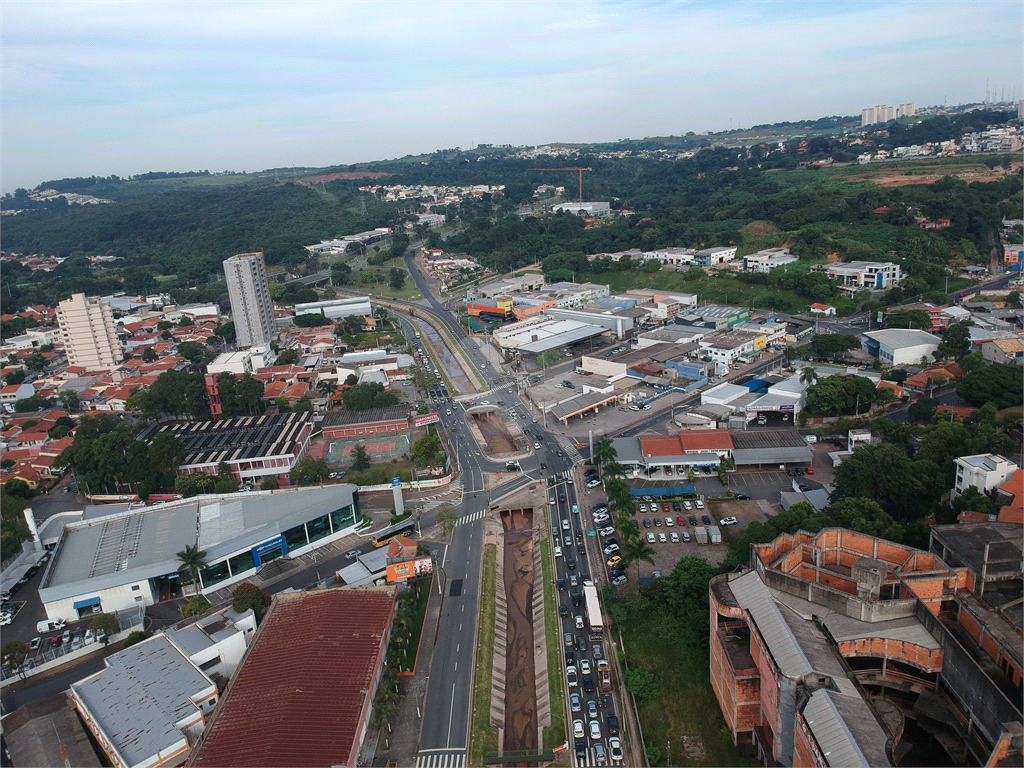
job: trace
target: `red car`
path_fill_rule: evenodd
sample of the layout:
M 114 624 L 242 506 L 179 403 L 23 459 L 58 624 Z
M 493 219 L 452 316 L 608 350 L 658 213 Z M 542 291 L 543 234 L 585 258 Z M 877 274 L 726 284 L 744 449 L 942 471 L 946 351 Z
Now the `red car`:
M 680 526 L 685 526 L 686 524 L 686 520 L 684 517 L 680 516 L 678 517 L 677 518 L 677 524 Z
M 670 512 L 672 511 L 671 506 L 669 503 L 663 503 L 663 508 L 665 512 Z
M 804 470 L 807 475 L 812 475 L 815 473 L 814 472 L 813 468 L 809 467 L 808 467 Z
M 59 647 L 62 643 L 62 638 L 58 635 L 52 638 L 50 642 L 51 648 L 55 648 Z

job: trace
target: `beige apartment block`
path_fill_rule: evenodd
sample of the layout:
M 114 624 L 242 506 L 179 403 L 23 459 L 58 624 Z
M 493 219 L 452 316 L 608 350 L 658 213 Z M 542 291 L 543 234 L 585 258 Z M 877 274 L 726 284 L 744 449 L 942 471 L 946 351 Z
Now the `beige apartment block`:
M 97 297 L 88 297 L 80 293 L 58 303 L 57 318 L 70 365 L 93 369 L 113 369 L 120 365 L 123 357 L 111 306 Z

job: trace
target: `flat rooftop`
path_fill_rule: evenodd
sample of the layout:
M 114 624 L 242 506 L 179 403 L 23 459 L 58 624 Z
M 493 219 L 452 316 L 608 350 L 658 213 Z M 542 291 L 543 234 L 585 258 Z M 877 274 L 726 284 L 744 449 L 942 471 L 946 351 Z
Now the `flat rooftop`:
M 944 546 L 949 554 L 944 559 L 951 566 L 963 565 L 979 575 L 986 566 L 986 544 L 988 550 L 987 571 L 993 579 L 1001 579 L 1008 573 L 1021 573 L 1022 546 L 1020 525 L 1010 523 L 987 522 L 981 523 L 942 525 L 931 527 L 932 540 Z M 931 549 L 934 553 L 937 548 L 933 543 Z
M 310 412 L 291 412 L 283 414 L 236 418 L 217 421 L 185 422 L 162 425 L 155 434 L 166 433 L 177 437 L 185 446 L 186 455 L 181 463 L 182 467 L 205 464 L 212 464 L 288 454 L 294 451 L 301 431 L 314 418 Z

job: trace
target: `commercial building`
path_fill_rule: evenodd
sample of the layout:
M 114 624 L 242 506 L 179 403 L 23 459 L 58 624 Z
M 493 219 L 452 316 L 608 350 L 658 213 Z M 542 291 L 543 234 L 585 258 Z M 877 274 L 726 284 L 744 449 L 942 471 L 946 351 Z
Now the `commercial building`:
M 559 204 L 552 207 L 552 211 L 556 213 L 564 211 L 575 215 L 596 216 L 606 216 L 611 214 L 610 202 L 580 202 Z
M 836 281 L 844 292 L 851 294 L 863 289 L 876 290 L 883 290 L 898 284 L 902 278 L 902 273 L 899 265 L 889 262 L 878 262 L 852 261 L 847 263 L 833 263 L 813 266 L 810 271 L 817 272 L 824 272 L 832 279 Z
M 102 765 L 81 722 L 69 705 L 68 697 L 62 692 L 49 697 L 22 704 L 3 718 L 3 731 L 11 763 L 15 766 L 32 766 L 40 768 L 98 768 Z
M 199 472 L 216 476 L 221 461 L 228 465 L 236 479 L 258 481 L 266 477 L 274 477 L 284 483 L 288 483 L 288 473 L 306 453 L 313 428 L 313 414 L 309 412 L 289 412 L 283 414 L 240 417 L 218 421 L 168 423 L 159 426 L 154 432 L 171 434 L 183 442 L 186 452 L 178 470 L 178 475 L 187 475 Z
M 544 275 L 535 273 L 523 273 L 525 274 L 505 278 L 500 281 L 481 286 L 474 291 L 478 297 L 487 298 L 493 298 L 497 296 L 503 296 L 513 292 L 536 291 L 544 286 Z
M 295 315 L 320 314 L 330 320 L 334 320 L 352 315 L 367 317 L 372 316 L 373 312 L 369 296 L 358 296 L 314 302 L 295 304 Z
M 693 264 L 704 268 L 717 266 L 724 262 L 731 261 L 736 255 L 738 250 L 737 246 L 717 246 L 697 251 L 693 258 Z
M 956 468 L 956 478 L 952 494 L 954 498 L 963 494 L 968 488 L 973 487 L 981 494 L 985 494 L 1001 486 L 1019 469 L 1017 464 L 1001 456 L 987 453 L 983 454 L 957 457 L 954 461 Z
M 922 750 L 942 747 L 946 764 L 1007 765 L 1020 763 L 1021 741 L 1020 604 L 1009 601 L 987 603 L 978 596 L 973 570 L 958 564 L 952 550 L 934 539 L 928 552 L 840 528 L 829 528 L 813 534 L 802 531 L 751 547 L 751 569 L 717 576 L 709 584 L 711 621 L 711 683 L 734 741 L 755 744 L 764 761 L 783 766 L 873 766 L 932 762 Z M 999 548 L 1000 584 L 1020 592 L 1020 547 L 1018 526 L 1016 542 L 993 531 L 962 535 L 985 540 L 988 550 Z M 976 622 L 1006 641 L 985 651 L 986 636 Z M 965 540 L 962 549 L 977 554 L 977 548 Z M 973 526 L 947 526 L 939 528 L 966 529 Z
M 110 304 L 95 297 L 87 297 L 81 292 L 58 304 L 57 317 L 69 364 L 90 369 L 111 370 L 121 364 L 123 357 Z
M 372 710 L 372 703 L 381 679 L 397 597 L 396 587 L 377 589 L 339 589 L 277 595 L 264 617 L 238 672 L 229 684 L 204 733 L 191 751 L 186 765 L 211 768 L 298 766 L 356 766 Z
M 930 360 L 941 340 L 937 337 L 919 329 L 885 329 L 881 330 L 864 332 L 861 338 L 861 345 L 864 350 L 884 364 L 889 366 L 915 364 Z
M 264 254 L 262 252 L 235 255 L 224 261 L 223 266 L 236 334 L 237 345 L 241 348 L 270 343 L 276 335 L 276 327 Z
M 774 248 L 763 250 L 743 257 L 743 269 L 747 272 L 766 274 L 779 267 L 799 261 L 799 257 L 790 253 L 787 248 Z
M 111 612 L 159 602 L 175 595 L 180 578 L 178 552 L 196 544 L 205 553 L 207 566 L 199 571 L 199 589 L 203 594 L 239 582 L 273 559 L 295 557 L 350 534 L 361 521 L 356 485 L 334 484 L 323 487 L 202 496 L 143 507 L 112 505 L 86 508 L 80 520 L 63 526 L 38 592 L 49 619 L 77 620 L 101 612 Z
M 105 669 L 71 685 L 69 697 L 85 724 L 116 768 L 179 766 L 187 759 L 190 743 L 198 739 L 203 731 L 206 719 L 218 703 L 217 686 L 161 634 L 104 658 Z
M 539 354 L 547 350 L 565 348 L 577 343 L 601 336 L 608 331 L 603 327 L 573 320 L 563 320 L 542 316 L 511 324 L 495 330 L 492 335 L 493 340 L 501 349 L 518 353 Z

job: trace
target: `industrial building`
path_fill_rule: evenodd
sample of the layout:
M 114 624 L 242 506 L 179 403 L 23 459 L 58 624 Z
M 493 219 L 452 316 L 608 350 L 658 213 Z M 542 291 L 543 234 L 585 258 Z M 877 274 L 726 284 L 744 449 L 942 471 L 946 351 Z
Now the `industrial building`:
M 409 405 L 399 404 L 396 405 L 359 411 L 352 411 L 336 409 L 326 413 L 321 424 L 323 439 L 334 440 L 371 435 L 408 433 L 412 427 L 412 415 Z
M 852 295 L 861 289 L 882 290 L 887 289 L 899 283 L 903 277 L 900 266 L 891 262 L 878 262 L 852 261 L 844 263 L 831 263 L 812 266 L 811 272 L 825 272 L 829 278 L 836 281 L 844 292 Z
M 373 312 L 369 296 L 355 296 L 321 301 L 296 304 L 295 309 L 296 316 L 311 314 L 320 314 L 330 321 L 353 315 L 367 317 L 372 316 Z
M 250 577 L 262 564 L 279 557 L 295 557 L 350 534 L 361 521 L 356 485 L 334 484 L 320 487 L 277 491 L 257 491 L 181 499 L 149 506 L 115 505 L 87 507 L 79 521 L 64 525 L 38 591 L 48 618 L 74 620 L 102 612 L 111 612 L 158 602 L 177 594 L 180 577 L 177 553 L 195 544 L 205 553 L 207 566 L 199 571 L 199 592 L 207 593 Z
M 751 568 L 714 577 L 709 586 L 711 609 L 711 683 L 734 741 L 755 744 L 763 761 L 782 766 L 869 766 L 932 763 L 926 750 L 944 749 L 944 765 L 1020 765 L 1023 734 L 1021 722 L 1021 548 L 1018 525 L 991 523 L 982 525 L 938 526 L 928 552 L 839 528 L 782 535 L 770 543 L 751 545 Z M 981 580 L 990 569 L 991 581 Z
M 563 320 L 542 316 L 511 324 L 495 330 L 492 335 L 495 342 L 502 350 L 521 355 L 536 355 L 549 350 L 563 348 L 601 336 L 608 331 L 603 327 L 573 320 Z
M 339 589 L 277 595 L 264 617 L 239 670 L 229 684 L 202 737 L 195 744 L 185 765 L 218 768 L 267 768 L 279 766 L 355 766 L 368 728 L 374 700 L 382 675 L 397 599 L 397 587 L 373 589 Z

